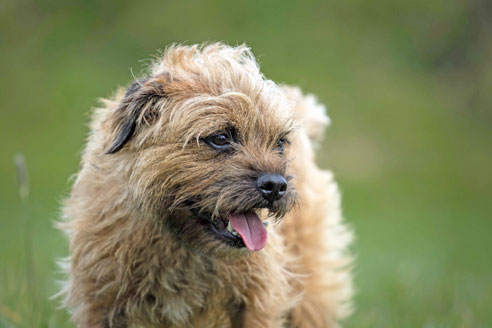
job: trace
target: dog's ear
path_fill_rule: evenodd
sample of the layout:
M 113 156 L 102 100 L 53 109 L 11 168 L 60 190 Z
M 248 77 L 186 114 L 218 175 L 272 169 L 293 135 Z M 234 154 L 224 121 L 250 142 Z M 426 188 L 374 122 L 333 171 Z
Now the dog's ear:
M 165 97 L 164 88 L 164 84 L 167 80 L 167 76 L 160 76 L 152 78 L 144 78 L 133 82 L 128 88 L 124 96 L 118 105 L 113 115 L 112 122 L 113 139 L 109 148 L 106 154 L 113 154 L 120 150 L 132 137 L 139 123 L 150 124 L 158 118 L 159 114 L 157 104 Z

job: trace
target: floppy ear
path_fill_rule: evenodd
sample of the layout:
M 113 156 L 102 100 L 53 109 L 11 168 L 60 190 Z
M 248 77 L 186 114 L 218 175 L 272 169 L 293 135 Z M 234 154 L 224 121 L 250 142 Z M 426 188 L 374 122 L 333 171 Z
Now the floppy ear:
M 143 121 L 149 124 L 158 117 L 157 104 L 165 96 L 163 88 L 163 80 L 161 76 L 157 78 L 146 78 L 135 81 L 130 85 L 115 111 L 112 124 L 113 138 L 111 145 L 106 153 L 113 154 L 120 150 L 132 137 L 138 124 Z

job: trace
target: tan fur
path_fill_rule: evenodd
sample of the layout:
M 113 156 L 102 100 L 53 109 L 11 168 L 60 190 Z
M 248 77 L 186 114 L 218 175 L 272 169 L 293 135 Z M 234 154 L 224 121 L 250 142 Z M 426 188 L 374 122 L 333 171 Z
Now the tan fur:
M 350 311 L 351 282 L 348 266 L 351 261 L 346 249 L 351 240 L 351 232 L 343 225 L 337 187 L 330 172 L 322 171 L 315 164 L 312 143 L 321 137 L 324 126 L 329 122 L 323 107 L 311 96 L 305 96 L 296 88 L 279 86 L 263 77 L 250 50 L 246 46 L 229 47 L 220 43 L 204 46 L 172 46 L 155 62 L 148 78 L 139 81 L 125 93 L 123 89 L 94 112 L 88 141 L 71 194 L 64 207 L 65 220 L 60 225 L 70 238 L 70 257 L 63 263 L 69 277 L 62 291 L 76 327 L 333 327 Z M 276 173 L 291 177 L 286 195 L 271 208 L 259 211 L 262 219 L 279 222 L 268 226 L 268 240 L 265 248 L 257 252 L 230 247 L 205 233 L 187 208 L 190 198 L 215 218 L 250 208 L 249 197 L 254 192 L 244 178 L 259 172 Z M 242 138 L 232 155 L 219 155 L 203 142 L 202 138 L 233 125 Z M 275 149 L 276 142 L 285 136 L 290 142 L 282 155 Z M 132 137 L 122 145 L 118 141 L 135 122 Z

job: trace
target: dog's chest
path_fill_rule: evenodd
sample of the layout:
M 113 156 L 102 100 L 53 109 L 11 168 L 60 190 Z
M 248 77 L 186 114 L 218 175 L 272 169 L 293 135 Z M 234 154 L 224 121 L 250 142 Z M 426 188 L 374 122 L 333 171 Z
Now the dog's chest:
M 154 309 L 153 318 L 161 317 L 168 323 L 163 326 L 176 327 L 242 327 L 244 307 L 243 296 L 247 278 L 238 271 L 239 263 L 234 266 L 222 264 L 198 257 L 199 258 L 189 258 L 173 265 L 161 267 L 158 276 L 160 276 L 159 283 L 151 287 L 152 294 L 144 308 L 149 309 Z
M 190 327 L 202 327 L 209 328 L 207 327 L 242 328 L 244 325 L 244 305 L 233 301 L 224 302 L 225 300 L 219 303 L 217 299 L 214 306 L 210 305 L 208 308 L 194 314 L 190 322 Z
M 219 287 L 216 283 L 212 283 L 207 290 L 200 291 L 196 286 L 191 286 L 188 290 L 175 289 L 173 293 L 169 293 L 161 299 L 162 303 L 156 309 L 158 313 L 154 313 L 154 317 L 160 317 L 164 319 L 164 323 L 163 327 L 187 327 L 220 328 L 243 327 L 245 306 L 239 299 L 231 295 L 231 291 L 223 286 Z M 148 309 L 150 306 L 144 306 Z

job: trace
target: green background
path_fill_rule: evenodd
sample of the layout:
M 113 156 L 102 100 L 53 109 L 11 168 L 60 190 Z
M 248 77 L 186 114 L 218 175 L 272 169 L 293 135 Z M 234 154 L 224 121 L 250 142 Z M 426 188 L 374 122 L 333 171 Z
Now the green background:
M 275 81 L 299 85 L 307 92 L 316 94 L 326 106 L 333 121 L 317 158 L 322 167 L 333 169 L 341 186 L 345 216 L 356 231 L 355 261 L 356 313 L 343 324 L 348 327 L 492 327 L 492 174 L 492 2 L 484 0 L 260 1 L 47 1 L 4 0 L 0 2 L 0 327 L 67 327 L 67 316 L 49 297 L 56 292 L 56 259 L 67 254 L 66 238 L 52 227 L 59 214 L 59 204 L 69 191 L 71 175 L 76 172 L 87 129 L 88 113 L 98 98 L 110 95 L 118 85 L 125 85 L 146 66 L 152 55 L 172 42 L 224 41 L 233 45 L 245 42 L 252 47 L 266 75 Z M 23 206 L 19 196 L 13 158 L 18 151 L 26 156 L 30 179 L 30 196 Z

